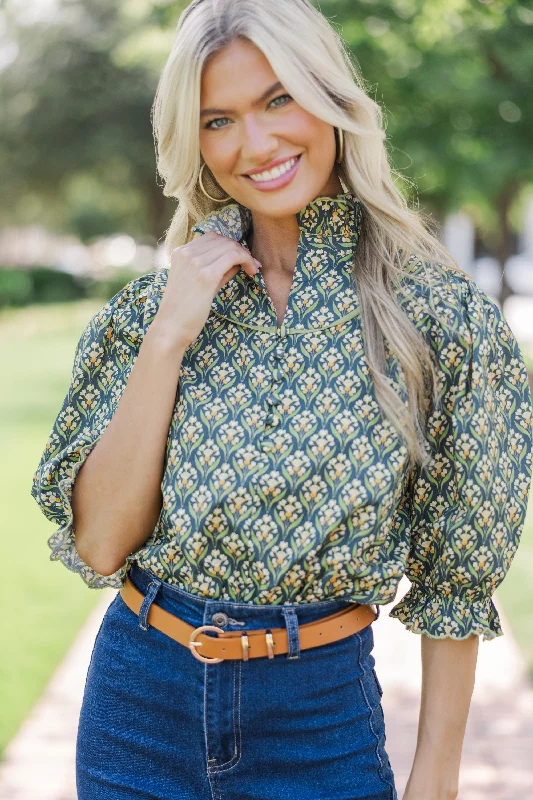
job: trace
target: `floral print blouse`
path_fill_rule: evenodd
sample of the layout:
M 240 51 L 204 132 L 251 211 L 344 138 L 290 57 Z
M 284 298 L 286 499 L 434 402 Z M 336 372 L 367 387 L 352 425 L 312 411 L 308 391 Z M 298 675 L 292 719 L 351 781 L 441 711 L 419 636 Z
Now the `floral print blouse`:
M 442 410 L 429 413 L 426 435 L 430 456 L 427 466 L 409 471 L 406 445 L 378 406 L 365 354 L 358 296 L 351 265 L 361 231 L 363 206 L 349 191 L 334 197 L 317 197 L 297 214 L 300 233 L 295 270 L 286 313 L 281 326 L 261 273 L 249 277 L 242 268 L 217 294 L 203 331 L 185 352 L 167 441 L 162 509 L 155 530 L 114 575 L 101 576 L 82 561 L 76 550 L 70 497 L 76 474 L 100 438 L 116 408 L 147 329 L 156 314 L 168 275 L 168 267 L 131 280 L 90 319 L 77 344 L 70 384 L 33 478 L 32 496 L 57 528 L 48 541 L 52 557 L 79 574 L 89 587 L 121 587 L 132 559 L 164 581 L 196 595 L 255 604 L 309 603 L 333 598 L 371 604 L 390 604 L 405 573 L 411 582 L 408 592 L 389 612 L 411 631 L 432 637 L 462 639 L 475 632 L 489 641 L 503 633 L 492 595 L 506 574 L 517 549 L 525 517 L 532 470 L 532 405 L 526 369 L 518 344 L 497 305 L 464 273 L 410 258 L 398 300 L 431 347 L 438 365 Z M 213 212 L 192 228 L 197 237 L 210 229 L 247 245 L 252 223 L 250 210 L 235 202 Z M 387 346 L 388 371 L 402 402 L 408 403 L 400 365 Z M 436 318 L 422 270 L 431 276 Z

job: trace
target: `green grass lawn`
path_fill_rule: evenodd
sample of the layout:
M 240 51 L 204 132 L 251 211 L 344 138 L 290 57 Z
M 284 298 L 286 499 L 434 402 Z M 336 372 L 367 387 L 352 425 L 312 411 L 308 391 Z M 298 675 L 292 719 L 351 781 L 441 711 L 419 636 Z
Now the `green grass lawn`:
M 5 570 L 1 588 L 4 612 L 2 626 L 3 657 L 0 661 L 1 706 L 0 723 L 0 753 L 37 699 L 93 606 L 100 598 L 101 592 L 88 589 L 79 577 L 59 563 L 50 561 L 47 540 L 56 527 L 44 517 L 30 494 L 31 479 L 68 386 L 76 342 L 90 316 L 104 303 L 86 300 L 81 303 L 30 308 L 2 313 L 0 317 L 0 361 L 3 365 L 4 389 L 0 394 L 0 416 L 2 455 L 0 460 L 2 523 L 1 541 Z
M 0 419 L 2 448 L 0 489 L 3 514 L 2 547 L 6 569 L 2 583 L 3 607 L 9 611 L 3 618 L 4 657 L 0 661 L 0 684 L 2 688 L 0 724 L 0 751 L 5 746 L 42 692 L 49 678 L 69 647 L 81 625 L 100 596 L 100 592 L 88 589 L 77 574 L 70 573 L 60 562 L 50 562 L 47 539 L 56 529 L 43 515 L 30 495 L 31 479 L 68 386 L 76 342 L 89 318 L 104 302 L 83 301 L 77 303 L 32 307 L 0 314 L 0 357 L 7 388 L 0 396 Z M 530 506 L 520 548 L 498 593 L 499 601 L 523 650 L 533 678 L 533 616 L 530 612 L 533 601 L 533 501 Z

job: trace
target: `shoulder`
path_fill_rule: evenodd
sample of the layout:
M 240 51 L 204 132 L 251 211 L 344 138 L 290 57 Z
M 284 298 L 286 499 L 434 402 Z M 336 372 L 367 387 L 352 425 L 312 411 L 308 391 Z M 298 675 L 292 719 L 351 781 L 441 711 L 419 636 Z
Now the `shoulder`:
M 500 399 L 509 405 L 513 396 L 520 407 L 528 409 L 531 403 L 527 368 L 519 344 L 500 307 L 467 273 L 443 265 L 412 261 L 412 274 L 406 274 L 402 305 L 433 351 L 444 386 L 465 387 L 478 394 L 480 404 L 490 404 L 489 392 L 502 393 Z
M 149 322 L 157 312 L 168 276 L 168 268 L 151 271 L 133 278 L 120 289 L 103 305 L 93 315 L 86 325 L 77 347 L 86 349 L 96 342 L 104 345 L 112 342 L 138 346 Z
M 119 290 L 115 294 L 103 307 L 113 311 L 129 308 L 142 308 L 146 302 L 152 297 L 162 293 L 168 277 L 168 268 L 154 270 L 141 275 L 132 279 Z
M 168 277 L 168 268 L 154 270 L 132 279 L 114 294 L 99 310 L 92 319 L 115 318 L 125 314 L 145 313 L 147 304 L 151 302 L 157 303 L 164 290 Z
M 460 269 L 434 262 L 425 261 L 413 255 L 395 283 L 398 301 L 415 326 L 425 337 L 428 343 L 438 349 L 447 343 L 454 342 L 467 348 L 480 339 L 484 332 L 491 332 L 494 337 L 509 338 L 510 330 L 499 307 L 493 299 L 489 297 L 468 273 Z

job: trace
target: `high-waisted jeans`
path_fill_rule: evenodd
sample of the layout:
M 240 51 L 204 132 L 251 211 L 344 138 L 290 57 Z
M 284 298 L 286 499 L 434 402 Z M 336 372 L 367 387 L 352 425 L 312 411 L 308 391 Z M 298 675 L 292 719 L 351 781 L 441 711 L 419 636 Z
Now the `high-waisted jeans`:
M 397 800 L 393 773 L 385 747 L 385 726 L 381 702 L 382 690 L 374 668 L 372 624 L 343 640 L 307 650 L 299 650 L 299 626 L 346 607 L 346 601 L 328 601 L 297 605 L 253 605 L 199 597 L 167 584 L 134 563 L 128 572 L 133 584 L 146 596 L 138 616 L 129 609 L 118 592 L 107 610 L 96 638 L 87 674 L 78 730 L 76 761 L 78 800 L 124 800 L 129 797 L 156 800 Z M 152 601 L 196 627 L 213 623 L 226 630 L 238 630 L 287 627 L 290 647 L 288 655 L 205 664 L 195 659 L 190 650 L 147 623 L 147 614 Z

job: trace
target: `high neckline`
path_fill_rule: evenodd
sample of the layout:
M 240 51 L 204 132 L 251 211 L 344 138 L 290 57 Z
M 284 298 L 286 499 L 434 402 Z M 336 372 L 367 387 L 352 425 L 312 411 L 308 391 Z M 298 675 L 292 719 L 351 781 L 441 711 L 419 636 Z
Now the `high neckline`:
M 213 300 L 212 307 L 216 314 L 238 324 L 265 329 L 287 326 L 304 330 L 319 330 L 325 325 L 333 325 L 348 314 L 353 314 L 357 304 L 352 265 L 361 229 L 362 203 L 348 190 L 334 197 L 320 196 L 313 199 L 296 214 L 299 228 L 299 236 L 295 268 L 286 311 L 282 326 L 278 326 L 277 313 L 261 273 L 250 276 L 242 269 L 222 287 Z M 233 238 L 249 251 L 248 240 L 252 227 L 252 213 L 250 209 L 236 201 L 215 210 L 193 226 L 192 231 L 195 236 L 211 231 Z
M 348 190 L 333 197 L 324 195 L 314 198 L 296 214 L 299 230 L 309 236 L 322 236 L 326 234 L 332 236 L 340 236 L 346 239 L 357 239 L 359 234 L 362 208 L 361 202 Z M 252 228 L 252 211 L 237 200 L 209 213 L 205 218 L 194 225 L 192 230 L 194 234 L 202 234 L 209 230 L 230 236 L 248 248 L 247 239 Z

